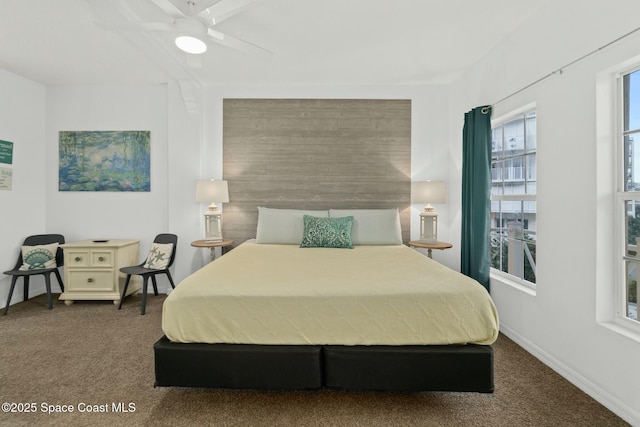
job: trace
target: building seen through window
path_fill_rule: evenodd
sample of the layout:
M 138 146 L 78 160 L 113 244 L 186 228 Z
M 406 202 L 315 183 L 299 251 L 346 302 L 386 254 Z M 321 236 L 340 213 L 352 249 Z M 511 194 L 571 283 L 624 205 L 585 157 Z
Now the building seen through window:
M 537 142 L 536 137 L 536 111 L 529 111 L 493 124 L 492 129 L 491 198 L 491 226 L 490 241 L 491 267 L 498 271 L 507 274 L 529 286 L 534 287 L 536 282 L 536 176 L 537 172 L 536 163 Z
M 622 137 L 624 169 L 624 175 L 621 196 L 625 214 L 624 265 L 626 280 L 621 294 L 623 301 L 623 316 L 638 322 L 637 308 L 638 292 L 638 271 L 640 267 L 640 134 L 640 70 L 624 75 L 622 79 L 623 108 L 622 121 Z

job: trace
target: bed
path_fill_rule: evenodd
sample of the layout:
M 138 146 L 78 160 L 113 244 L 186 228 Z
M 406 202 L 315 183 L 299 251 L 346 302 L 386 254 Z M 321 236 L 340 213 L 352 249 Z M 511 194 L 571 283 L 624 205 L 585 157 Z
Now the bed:
M 493 344 L 498 334 L 498 317 L 488 292 L 475 281 L 443 266 L 398 241 L 397 210 L 337 211 L 309 212 L 272 212 L 261 209 L 256 239 L 248 241 L 183 280 L 167 298 L 163 307 L 163 337 L 154 345 L 156 386 L 169 386 L 291 390 L 333 389 L 407 391 L 493 391 Z M 319 218 L 323 226 L 337 218 L 350 218 L 345 234 L 348 246 L 312 242 L 311 247 L 302 247 L 309 232 L 307 217 Z

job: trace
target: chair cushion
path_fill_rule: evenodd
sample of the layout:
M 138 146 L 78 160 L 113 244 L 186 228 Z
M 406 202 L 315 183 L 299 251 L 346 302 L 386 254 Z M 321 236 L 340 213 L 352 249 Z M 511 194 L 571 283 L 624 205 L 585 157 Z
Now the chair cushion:
M 166 269 L 171 259 L 173 248 L 173 243 L 162 244 L 153 242 L 150 251 L 146 260 L 143 267 L 149 269 L 157 269 L 159 270 Z
M 49 269 L 57 267 L 56 256 L 59 244 L 57 242 L 45 245 L 27 246 L 22 246 L 22 253 L 23 263 L 19 268 L 19 270 Z

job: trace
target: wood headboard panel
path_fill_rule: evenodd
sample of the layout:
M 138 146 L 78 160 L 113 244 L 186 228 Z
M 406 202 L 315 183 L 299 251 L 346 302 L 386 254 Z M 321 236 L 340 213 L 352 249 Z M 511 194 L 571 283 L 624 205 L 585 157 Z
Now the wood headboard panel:
M 223 178 L 228 181 L 230 202 L 224 205 L 223 236 L 234 240 L 236 245 L 255 236 L 259 206 L 278 208 L 304 209 L 399 208 L 404 241 L 408 241 L 410 236 L 411 140 L 411 100 L 340 100 L 318 99 L 224 99 L 223 104 Z

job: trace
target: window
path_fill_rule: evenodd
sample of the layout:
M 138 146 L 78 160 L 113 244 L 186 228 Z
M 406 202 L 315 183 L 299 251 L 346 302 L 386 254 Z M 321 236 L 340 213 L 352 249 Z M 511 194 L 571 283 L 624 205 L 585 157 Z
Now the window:
M 509 278 L 535 289 L 536 277 L 536 113 L 531 107 L 510 116 L 503 120 L 498 120 L 492 123 L 491 201 L 491 215 L 490 250 L 492 272 L 499 274 L 507 274 Z
M 624 225 L 624 239 L 620 244 L 623 254 L 621 262 L 625 279 L 617 299 L 620 303 L 619 312 L 623 318 L 638 322 L 637 304 L 638 298 L 638 282 L 640 266 L 640 69 L 622 75 L 620 88 L 622 96 L 621 117 L 619 121 L 620 131 L 618 141 L 622 148 L 618 151 L 622 156 L 620 163 L 623 167 L 623 173 L 619 174 L 618 193 L 619 218 Z

